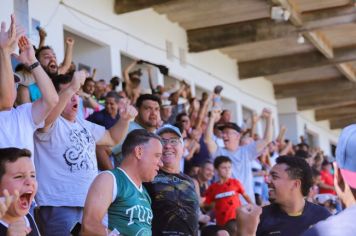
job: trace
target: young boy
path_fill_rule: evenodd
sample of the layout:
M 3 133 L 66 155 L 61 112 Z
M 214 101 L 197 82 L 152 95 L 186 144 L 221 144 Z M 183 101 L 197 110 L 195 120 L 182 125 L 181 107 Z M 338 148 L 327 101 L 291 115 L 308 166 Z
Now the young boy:
M 0 220 L 0 235 L 23 235 L 36 236 L 40 235 L 37 227 L 31 215 L 28 213 L 32 202 L 37 191 L 37 184 L 34 166 L 31 157 L 31 153 L 28 149 L 10 148 L 2 148 L 0 151 L 0 196 L 3 197 L 6 189 L 10 195 L 16 196 L 6 212 Z
M 232 172 L 232 164 L 230 158 L 226 156 L 217 156 L 214 162 L 214 166 L 217 172 L 219 178 L 218 182 L 214 183 L 208 188 L 206 192 L 204 205 L 210 205 L 214 203 L 214 208 L 216 216 L 217 225 L 221 228 L 227 230 L 230 235 L 235 235 L 236 229 L 236 225 L 235 221 L 236 217 L 236 211 L 237 207 L 242 206 L 239 197 L 240 193 L 248 203 L 252 203 L 250 198 L 245 192 L 241 183 L 236 179 L 231 178 Z

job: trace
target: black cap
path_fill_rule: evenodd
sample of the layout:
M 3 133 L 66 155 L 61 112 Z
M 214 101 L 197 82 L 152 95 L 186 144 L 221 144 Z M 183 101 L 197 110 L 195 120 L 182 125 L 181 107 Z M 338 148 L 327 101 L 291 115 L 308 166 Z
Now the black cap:
M 241 128 L 235 123 L 231 122 L 227 122 L 225 123 L 224 123 L 218 126 L 218 129 L 223 130 L 226 128 L 232 129 L 238 132 L 239 133 L 241 133 Z

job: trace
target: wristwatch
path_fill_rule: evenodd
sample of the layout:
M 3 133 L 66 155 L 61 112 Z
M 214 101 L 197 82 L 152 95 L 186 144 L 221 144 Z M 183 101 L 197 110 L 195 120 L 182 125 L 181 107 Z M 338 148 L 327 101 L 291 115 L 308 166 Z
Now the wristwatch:
M 40 65 L 40 64 L 37 60 L 36 62 L 29 66 L 28 69 L 31 71 Z

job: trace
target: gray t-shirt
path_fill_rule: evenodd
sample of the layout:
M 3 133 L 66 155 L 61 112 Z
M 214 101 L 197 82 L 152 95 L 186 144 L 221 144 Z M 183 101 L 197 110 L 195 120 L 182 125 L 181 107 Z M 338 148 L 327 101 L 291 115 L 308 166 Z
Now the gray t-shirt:
M 216 151 L 213 155 L 214 160 L 218 156 L 227 156 L 231 159 L 232 163 L 232 177 L 238 179 L 242 184 L 246 192 L 249 196 L 252 202 L 255 202 L 255 198 L 254 193 L 253 186 L 252 161 L 262 154 L 257 152 L 257 142 L 253 142 L 247 145 L 239 147 L 236 151 L 232 152 L 223 147 L 218 147 Z M 242 203 L 245 203 L 244 199 Z

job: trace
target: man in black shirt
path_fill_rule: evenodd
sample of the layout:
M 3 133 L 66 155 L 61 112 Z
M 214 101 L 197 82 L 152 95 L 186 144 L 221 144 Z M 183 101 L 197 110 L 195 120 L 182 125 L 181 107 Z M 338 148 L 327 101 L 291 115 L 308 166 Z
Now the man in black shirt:
M 171 125 L 166 125 L 157 130 L 157 133 L 162 139 L 163 150 L 162 157 L 163 166 L 152 183 L 144 184 L 152 200 L 153 219 L 152 224 L 152 235 L 159 236 L 169 236 L 173 235 L 186 236 L 198 236 L 198 230 L 199 202 L 193 181 L 190 177 L 180 172 L 180 162 L 183 152 L 183 140 L 179 129 Z
M 330 214 L 325 208 L 306 201 L 305 198 L 307 195 L 312 184 L 312 176 L 311 169 L 304 159 L 296 157 L 280 156 L 282 157 L 277 158 L 277 164 L 271 169 L 268 181 L 270 200 L 272 204 L 263 208 L 259 223 L 256 236 L 271 235 L 277 236 L 278 235 L 298 236 L 307 229 L 319 221 L 323 220 L 330 216 Z

